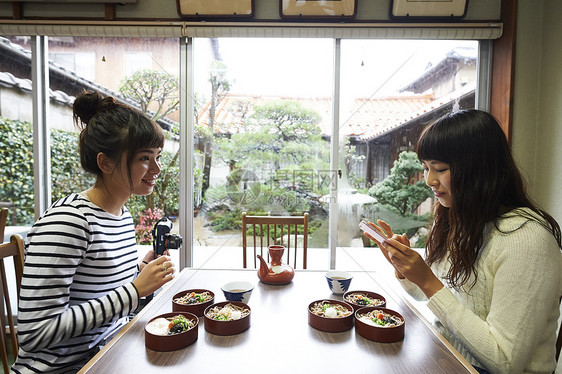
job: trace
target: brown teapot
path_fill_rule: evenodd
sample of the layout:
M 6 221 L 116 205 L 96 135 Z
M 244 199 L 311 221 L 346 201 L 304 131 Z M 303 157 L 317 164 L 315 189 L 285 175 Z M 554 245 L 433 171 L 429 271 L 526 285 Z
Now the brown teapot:
M 260 262 L 260 266 L 258 270 L 258 277 L 263 283 L 272 284 L 285 284 L 291 282 L 294 276 L 294 270 L 290 265 L 281 263 L 281 258 L 286 247 L 279 245 L 272 245 L 267 248 L 272 262 L 268 265 L 262 257 L 261 255 L 256 255 Z

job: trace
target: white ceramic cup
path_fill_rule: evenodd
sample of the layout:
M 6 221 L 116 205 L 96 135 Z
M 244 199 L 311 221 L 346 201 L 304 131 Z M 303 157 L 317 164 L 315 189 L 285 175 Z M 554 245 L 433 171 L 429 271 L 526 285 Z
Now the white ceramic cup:
M 250 297 L 254 287 L 252 283 L 243 281 L 234 281 L 226 284 L 221 287 L 225 297 L 229 301 L 236 301 L 248 304 Z
M 330 271 L 325 274 L 325 276 L 331 291 L 333 293 L 338 295 L 343 294 L 348 291 L 351 281 L 353 277 L 350 272 L 343 271 L 339 271 L 333 270 L 335 271 Z

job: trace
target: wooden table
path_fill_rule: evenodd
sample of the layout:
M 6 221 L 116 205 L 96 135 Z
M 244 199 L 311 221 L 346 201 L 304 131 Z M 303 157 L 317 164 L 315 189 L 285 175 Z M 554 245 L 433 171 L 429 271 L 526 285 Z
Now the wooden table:
M 174 281 L 157 295 L 128 325 L 82 369 L 81 373 L 250 373 L 406 373 L 444 373 L 477 373 L 460 354 L 446 342 L 436 330 L 392 290 L 385 290 L 377 280 L 374 273 L 356 272 L 351 284 L 351 290 L 370 290 L 382 294 L 387 300 L 387 307 L 397 311 L 404 316 L 406 323 L 404 340 L 396 343 L 378 343 L 363 338 L 352 329 L 342 333 L 328 333 L 317 330 L 308 325 L 307 307 L 311 301 L 328 298 L 342 299 L 331 293 L 322 271 L 297 271 L 291 284 L 279 286 L 263 284 L 258 279 L 255 270 L 208 270 L 184 269 Z M 252 281 L 255 287 L 249 302 L 252 312 L 250 329 L 240 334 L 232 336 L 217 336 L 206 332 L 201 317 L 198 340 L 194 344 L 175 352 L 157 352 L 144 347 L 144 326 L 154 316 L 172 311 L 171 297 L 180 291 L 192 288 L 211 289 L 216 295 L 215 302 L 225 301 L 220 286 L 225 283 L 236 280 Z

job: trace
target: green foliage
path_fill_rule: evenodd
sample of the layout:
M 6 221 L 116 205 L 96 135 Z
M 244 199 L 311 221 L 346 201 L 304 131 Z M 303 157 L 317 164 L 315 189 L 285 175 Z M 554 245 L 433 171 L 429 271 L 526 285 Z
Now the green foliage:
M 242 229 L 242 211 L 239 209 L 232 210 L 220 211 L 211 212 L 208 217 L 211 221 L 211 227 L 214 232 L 234 229 Z
M 213 59 L 210 65 L 209 78 L 209 84 L 211 82 L 212 90 L 220 95 L 229 91 L 231 84 L 229 79 L 227 76 L 228 66 L 222 61 Z
M 78 136 L 76 132 L 57 130 L 55 129 L 51 131 L 51 193 L 53 202 L 67 195 L 72 192 L 76 192 L 86 190 L 94 184 L 95 180 L 94 176 L 84 171 L 81 166 L 80 161 L 78 145 Z
M 266 185 L 260 184 L 259 189 L 241 198 L 242 194 L 233 196 L 232 192 L 225 186 L 218 186 L 209 189 L 205 198 L 208 209 L 206 215 L 210 222 L 213 231 L 219 231 L 237 229 L 241 229 L 242 225 L 241 214 L 244 210 L 250 215 L 267 215 L 271 213 L 281 213 L 285 215 L 301 215 L 305 212 L 309 212 L 313 209 L 312 205 L 315 200 L 301 193 L 300 191 L 277 187 L 273 185 Z M 321 226 L 322 220 L 321 216 L 316 216 L 311 214 L 309 222 L 309 233 L 312 233 Z M 283 208 L 279 212 L 279 206 Z
M 148 114 L 148 109 L 153 109 L 154 113 L 150 118 L 155 121 L 172 113 L 179 109 L 179 99 L 178 78 L 164 71 L 146 69 L 134 72 L 131 76 L 125 78 L 120 82 L 119 92 L 125 96 L 134 100 L 140 103 L 142 111 Z
M 281 207 L 283 214 L 295 214 L 309 211 L 310 207 L 310 201 L 297 190 L 279 187 L 274 184 L 263 184 L 258 181 L 253 184 L 250 183 L 247 189 L 241 190 L 233 190 L 226 186 L 218 186 L 210 188 L 205 198 L 205 205 L 208 211 L 215 209 L 220 209 L 252 211 L 273 212 L 278 211 Z
M 215 161 L 219 159 L 230 166 L 232 170 L 226 181 L 226 185 L 209 188 L 204 200 L 208 218 L 213 217 L 213 230 L 234 229 L 235 222 L 227 217 L 211 214 L 213 210 L 233 212 L 240 211 L 270 212 L 274 214 L 301 214 L 306 211 L 317 211 L 323 209 L 318 202 L 318 197 L 328 192 L 328 187 L 319 183 L 319 171 L 329 170 L 329 143 L 323 140 L 319 126 L 320 116 L 315 112 L 303 107 L 300 103 L 292 101 L 274 101 L 255 106 L 253 114 L 245 120 L 243 132 L 233 134 L 228 138 L 215 137 Z
M 290 101 L 284 100 L 282 101 L 271 101 L 254 107 L 254 113 L 251 117 L 255 120 L 255 124 L 261 129 L 265 128 L 266 132 L 270 132 L 277 136 L 279 142 L 300 141 L 308 141 L 312 135 L 320 135 L 320 128 L 317 126 L 320 121 L 320 116 L 312 110 L 306 108 L 296 101 Z
M 215 156 L 233 168 L 254 170 L 261 179 L 265 177 L 261 171 L 268 170 L 274 174 L 280 169 L 319 170 L 326 170 L 329 166 L 329 144 L 322 139 L 319 125 L 320 117 L 317 113 L 303 107 L 299 103 L 291 101 L 276 101 L 254 106 L 255 111 L 245 125 L 245 132 L 233 134 L 230 138 L 216 138 Z
M 345 141 L 344 152 L 345 150 L 345 162 L 347 166 L 348 173 L 348 177 L 349 185 L 356 189 L 365 189 L 366 181 L 364 177 L 354 172 L 352 167 L 355 163 L 362 162 L 366 157 L 366 155 L 360 154 L 357 153 L 356 146 L 351 144 L 350 138 L 346 138 Z M 359 191 L 362 193 L 364 191 Z
M 34 196 L 32 126 L 29 122 L 11 120 L 0 117 L 0 157 L 2 161 L 0 168 L 0 174 L 2 178 L 0 182 L 0 201 L 12 202 L 16 208 L 16 214 L 18 225 L 31 225 L 34 221 Z M 59 130 L 52 130 L 50 134 L 51 150 L 51 198 L 53 202 L 73 192 L 84 190 L 93 184 L 94 178 L 81 169 L 77 145 L 77 133 Z
M 29 122 L 11 120 L 0 117 L 0 158 L 2 162 L 0 166 L 0 201 L 10 202 L 15 205 L 18 224 L 23 225 L 31 225 L 34 221 L 34 193 L 32 127 Z M 83 191 L 95 183 L 95 177 L 85 172 L 80 165 L 78 146 L 78 132 L 52 129 L 51 134 L 51 198 L 53 202 L 73 192 Z M 167 215 L 173 215 L 178 211 L 179 203 L 179 193 L 166 193 L 162 187 L 164 180 L 161 176 L 157 181 L 154 200 L 162 207 Z M 166 187 L 175 192 L 179 190 L 179 168 L 177 164 L 171 165 L 171 160 L 175 155 L 167 151 L 162 153 L 163 172 L 170 176 Z M 146 196 L 132 196 L 126 204 L 137 224 L 140 212 L 147 208 Z
M 237 208 L 233 210 L 223 210 L 210 212 L 207 218 L 210 218 L 212 230 L 216 232 L 227 230 L 242 230 L 242 213 L 243 211 Z M 320 227 L 322 223 L 322 220 L 311 220 L 309 223 L 309 236 Z M 246 211 L 248 215 L 261 216 L 265 216 L 269 214 L 261 209 L 260 210 Z M 301 226 L 297 226 L 297 234 L 302 236 L 304 228 Z M 248 234 L 254 234 L 254 228 L 248 225 Z M 256 226 L 257 235 L 261 235 L 261 227 Z M 280 225 L 277 228 L 278 237 L 280 237 L 281 231 Z M 270 227 L 270 235 L 273 236 L 274 228 Z M 294 234 L 294 229 L 292 226 L 290 234 Z M 285 226 L 283 235 L 287 235 L 286 228 Z M 264 230 L 263 235 L 268 233 Z
M 377 199 L 378 202 L 392 207 L 398 211 L 403 217 L 408 213 L 413 213 L 417 207 L 431 195 L 431 189 L 427 186 L 423 180 L 415 181 L 417 175 L 423 170 L 415 152 L 409 152 L 405 151 L 399 154 L 399 158 L 392 167 L 389 176 L 369 189 L 369 194 Z
M 166 116 L 175 111 L 179 108 L 179 83 L 178 78 L 164 71 L 146 69 L 137 71 L 130 76 L 122 80 L 119 90 L 124 96 L 137 101 L 141 104 L 142 111 L 154 121 Z M 161 160 L 162 170 L 156 184 L 153 194 L 146 196 L 132 196 L 126 204 L 134 217 L 135 223 L 139 223 L 139 213 L 145 209 L 161 209 L 167 217 L 177 215 L 179 207 L 179 149 L 174 153 L 163 151 Z M 174 124 L 171 134 L 167 134 L 168 139 L 173 138 L 172 134 L 178 135 L 179 131 L 178 124 Z M 148 109 L 156 108 L 154 113 L 149 113 Z
M 15 121 L 0 117 L 0 201 L 10 202 L 15 205 L 18 224 L 32 224 L 34 220 L 34 201 L 33 158 L 32 127 L 29 122 Z

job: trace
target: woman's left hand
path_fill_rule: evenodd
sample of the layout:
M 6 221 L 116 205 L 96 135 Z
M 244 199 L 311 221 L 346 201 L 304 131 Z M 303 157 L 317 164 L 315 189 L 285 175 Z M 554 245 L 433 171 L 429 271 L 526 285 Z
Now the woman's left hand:
M 409 280 L 417 285 L 425 294 L 429 298 L 444 286 L 418 252 L 414 250 L 404 243 L 409 243 L 406 238 L 402 238 L 405 234 L 401 236 L 395 235 L 392 238 L 388 239 L 386 243 L 382 243 L 382 248 L 388 252 L 388 257 L 398 272 Z
M 163 255 L 151 261 L 142 269 L 137 277 L 133 282 L 133 284 L 137 290 L 141 298 L 152 293 L 174 278 L 175 269 L 170 257 Z
M 162 256 L 163 255 L 156 256 L 155 258 L 154 252 L 152 249 L 148 251 L 147 251 L 143 259 L 139 265 L 139 271 L 142 271 L 146 265 L 155 259 Z M 165 250 L 163 254 L 165 256 L 170 256 L 169 251 Z

